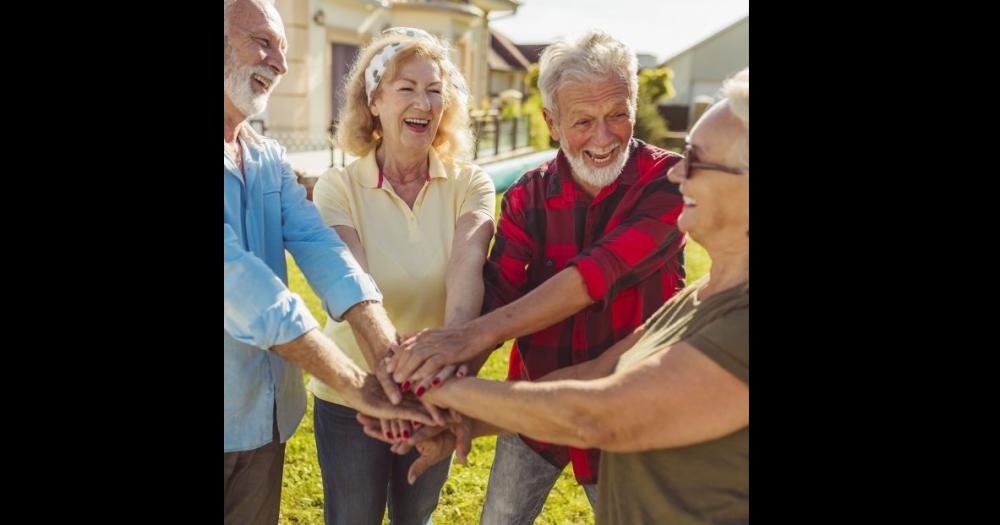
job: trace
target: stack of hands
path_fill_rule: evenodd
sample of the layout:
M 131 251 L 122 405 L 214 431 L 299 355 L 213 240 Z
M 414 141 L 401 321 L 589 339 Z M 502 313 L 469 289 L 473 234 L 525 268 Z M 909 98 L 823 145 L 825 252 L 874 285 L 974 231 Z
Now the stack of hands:
M 467 456 L 471 448 L 471 421 L 452 409 L 434 404 L 424 396 L 450 379 L 460 379 L 466 376 L 472 366 L 471 362 L 482 350 L 464 328 L 438 328 L 402 336 L 376 368 L 374 375 L 392 404 L 420 405 L 434 424 L 427 425 L 415 420 L 389 419 L 368 416 L 359 411 L 357 419 L 368 436 L 390 444 L 392 452 L 403 455 L 416 448 L 420 454 L 409 469 L 408 480 L 411 485 L 420 474 L 455 451 L 461 464 L 467 464 Z

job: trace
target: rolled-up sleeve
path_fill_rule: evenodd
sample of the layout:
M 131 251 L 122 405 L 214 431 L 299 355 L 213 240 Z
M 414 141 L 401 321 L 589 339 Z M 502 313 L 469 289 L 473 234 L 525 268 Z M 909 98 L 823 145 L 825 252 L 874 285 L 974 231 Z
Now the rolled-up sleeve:
M 523 189 L 515 188 L 506 192 L 501 202 L 501 215 L 492 249 L 483 270 L 483 276 L 485 291 L 481 314 L 489 313 L 518 299 L 527 291 L 527 265 L 538 248 L 534 240 L 526 230 L 527 226 L 524 211 Z
M 296 294 L 290 291 L 262 260 L 244 249 L 230 225 L 224 223 L 224 328 L 235 340 L 264 349 L 293 340 L 312 329 L 318 327 L 318 323 L 308 310 L 303 300 Z
M 660 268 L 668 258 L 673 257 L 683 246 L 678 240 L 681 234 L 676 225 L 677 217 L 683 209 L 681 197 L 670 190 L 669 182 L 664 178 L 650 183 L 644 188 L 640 203 L 634 212 L 600 240 L 569 261 L 579 269 L 590 296 L 595 301 L 605 300 L 605 304 L 609 304 L 617 292 L 631 284 L 643 280 Z

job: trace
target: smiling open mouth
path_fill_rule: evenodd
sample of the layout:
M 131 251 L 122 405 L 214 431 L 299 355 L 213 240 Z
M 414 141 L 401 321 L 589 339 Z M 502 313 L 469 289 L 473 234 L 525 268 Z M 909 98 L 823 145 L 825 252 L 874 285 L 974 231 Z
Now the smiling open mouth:
M 426 119 L 412 118 L 407 118 L 403 120 L 406 126 L 406 127 L 416 132 L 422 132 L 426 130 L 429 126 L 430 120 Z
M 272 80 L 255 73 L 252 75 L 252 79 L 262 86 L 264 90 L 269 90 L 273 83 Z
M 598 166 L 602 166 L 610 163 L 611 160 L 614 156 L 618 149 L 618 146 L 614 146 L 606 152 L 600 153 L 587 150 L 584 150 L 584 154 L 591 160 L 591 162 Z

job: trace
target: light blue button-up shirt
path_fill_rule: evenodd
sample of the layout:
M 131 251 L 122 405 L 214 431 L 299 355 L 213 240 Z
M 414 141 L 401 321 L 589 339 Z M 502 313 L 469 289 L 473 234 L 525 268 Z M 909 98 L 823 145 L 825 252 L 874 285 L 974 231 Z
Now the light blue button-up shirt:
M 272 346 L 290 341 L 319 325 L 300 297 L 288 289 L 285 250 L 289 251 L 331 318 L 338 320 L 353 305 L 364 300 L 383 300 L 374 279 L 365 273 L 333 230 L 325 226 L 316 208 L 306 198 L 306 191 L 297 181 L 282 147 L 276 141 L 258 136 L 256 144 L 241 137 L 245 180 L 231 157 L 224 153 L 224 452 L 253 450 L 270 442 L 275 409 L 281 442 L 286 442 L 294 432 L 305 412 L 306 401 L 301 370 L 269 350 Z

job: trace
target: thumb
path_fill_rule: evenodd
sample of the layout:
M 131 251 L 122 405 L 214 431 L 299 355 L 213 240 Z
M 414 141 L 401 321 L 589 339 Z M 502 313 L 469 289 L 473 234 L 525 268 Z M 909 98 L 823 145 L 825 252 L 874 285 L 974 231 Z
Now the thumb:
M 394 405 L 398 405 L 402 399 L 402 395 L 400 391 L 400 387 L 394 382 L 388 374 L 384 373 L 376 373 L 375 376 L 389 401 Z
M 407 479 L 409 484 L 413 485 L 417 478 L 427 470 L 430 466 L 430 458 L 422 453 L 411 465 L 409 469 Z

